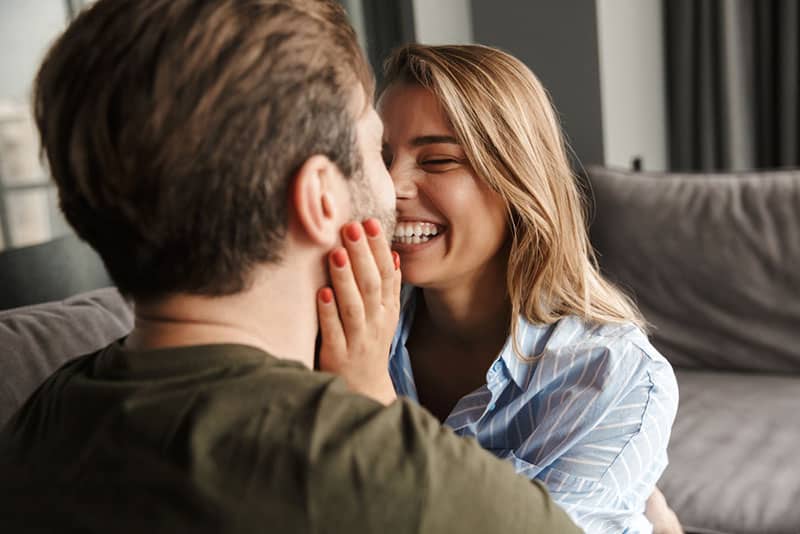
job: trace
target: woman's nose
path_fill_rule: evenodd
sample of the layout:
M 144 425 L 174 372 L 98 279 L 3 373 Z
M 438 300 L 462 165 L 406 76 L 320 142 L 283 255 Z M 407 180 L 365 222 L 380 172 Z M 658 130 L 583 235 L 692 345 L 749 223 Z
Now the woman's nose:
M 417 185 L 414 179 L 413 173 L 406 170 L 401 169 L 399 165 L 395 164 L 389 170 L 391 176 L 394 184 L 396 196 L 397 199 L 409 199 L 417 196 Z

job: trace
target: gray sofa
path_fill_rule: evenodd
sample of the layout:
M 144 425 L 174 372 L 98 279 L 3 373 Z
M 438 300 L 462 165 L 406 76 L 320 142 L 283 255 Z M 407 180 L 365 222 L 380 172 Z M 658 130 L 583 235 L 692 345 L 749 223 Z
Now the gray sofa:
M 133 312 L 114 287 L 86 292 L 60 301 L 31 305 L 8 310 L 0 311 L 0 402 L 0 429 L 17 409 L 50 374 L 70 359 L 96 351 L 131 331 L 133 324 Z
M 670 464 L 659 485 L 688 531 L 760 534 L 800 534 L 800 171 L 723 175 L 637 173 L 594 167 L 587 171 L 595 205 L 591 232 L 602 270 L 632 294 L 651 325 L 651 340 L 676 368 L 681 400 L 669 447 Z
M 72 233 L 40 244 L 0 251 L 0 310 L 9 309 L 31 304 L 60 300 L 89 290 L 110 286 L 112 283 L 99 256 L 85 243 Z
M 800 534 L 800 252 L 800 172 L 768 173 L 738 176 L 637 174 L 592 167 L 588 177 L 596 203 L 591 233 L 603 270 L 633 294 L 652 325 L 651 337 L 656 345 L 676 368 L 681 398 L 670 446 L 670 465 L 659 485 L 690 533 Z M 51 371 L 70 358 L 98 349 L 131 330 L 131 311 L 113 288 L 91 291 L 63 301 L 0 312 L 0 426 Z

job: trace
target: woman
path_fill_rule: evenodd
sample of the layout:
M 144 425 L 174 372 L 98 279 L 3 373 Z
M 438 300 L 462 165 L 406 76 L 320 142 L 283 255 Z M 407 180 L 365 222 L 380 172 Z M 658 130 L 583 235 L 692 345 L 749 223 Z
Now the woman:
M 588 241 L 582 199 L 570 167 L 560 127 L 545 90 L 524 64 L 504 52 L 483 46 L 410 46 L 400 49 L 386 63 L 385 87 L 377 104 L 384 123 L 384 158 L 395 183 L 398 217 L 393 246 L 400 256 L 404 283 L 399 325 L 390 351 L 390 373 L 397 392 L 419 402 L 458 433 L 476 438 L 483 447 L 513 462 L 519 473 L 545 482 L 552 496 L 586 532 L 649 532 L 652 528 L 644 515 L 645 503 L 667 463 L 666 447 L 677 406 L 677 388 L 672 368 L 648 341 L 637 308 L 599 273 Z

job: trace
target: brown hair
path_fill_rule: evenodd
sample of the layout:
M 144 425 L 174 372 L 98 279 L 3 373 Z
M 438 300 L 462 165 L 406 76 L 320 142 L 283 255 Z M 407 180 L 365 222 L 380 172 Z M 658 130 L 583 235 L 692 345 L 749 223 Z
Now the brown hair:
M 287 224 L 287 195 L 292 176 L 310 155 L 325 154 L 348 178 L 360 172 L 360 154 L 356 146 L 357 91 L 363 89 L 368 104 L 374 89 L 372 75 L 341 5 L 330 0 L 101 0 L 78 16 L 50 50 L 35 81 L 34 106 L 43 149 L 58 188 L 61 208 L 76 232 L 98 251 L 121 292 L 142 298 L 173 292 L 219 295 L 239 292 L 249 283 L 249 274 L 255 264 L 279 261 Z
M 385 87 L 394 83 L 417 84 L 431 91 L 442 106 L 473 169 L 505 201 L 512 238 L 508 264 L 507 287 L 512 307 L 511 331 L 516 351 L 519 356 L 516 339 L 517 317 L 521 314 L 530 322 L 547 324 L 573 314 L 593 323 L 613 323 L 630 322 L 644 327 L 644 322 L 635 306 L 627 297 L 600 274 L 594 253 L 589 243 L 586 225 L 585 203 L 570 166 L 559 122 L 547 93 L 535 75 L 519 60 L 501 50 L 479 45 L 436 46 L 410 45 L 396 51 L 385 63 Z

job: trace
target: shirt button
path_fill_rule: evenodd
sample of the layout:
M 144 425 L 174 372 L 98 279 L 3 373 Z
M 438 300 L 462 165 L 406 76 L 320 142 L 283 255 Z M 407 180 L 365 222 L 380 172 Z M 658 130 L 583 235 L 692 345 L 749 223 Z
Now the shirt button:
M 492 402 L 488 405 L 488 409 L 489 411 L 493 411 L 494 410 L 496 406 L 494 402 Z

